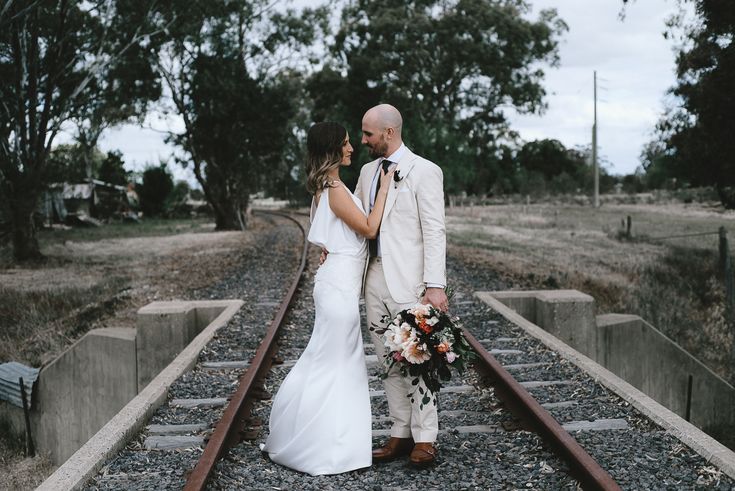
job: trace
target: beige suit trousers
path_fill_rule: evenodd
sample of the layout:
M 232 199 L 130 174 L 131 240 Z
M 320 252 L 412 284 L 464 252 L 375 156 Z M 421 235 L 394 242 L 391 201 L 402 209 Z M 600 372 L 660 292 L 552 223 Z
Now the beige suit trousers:
M 438 417 L 437 408 L 432 402 L 420 409 L 420 396 L 416 386 L 411 385 L 411 377 L 403 377 L 398 368 L 394 365 L 384 382 L 384 387 L 389 407 L 390 416 L 392 421 L 391 436 L 401 438 L 413 437 L 415 442 L 435 442 L 438 431 Z M 367 273 L 365 288 L 365 301 L 368 327 L 375 325 L 381 325 L 381 317 L 388 314 L 392 317 L 399 311 L 412 306 L 418 301 L 401 304 L 396 303 L 391 296 L 387 286 L 380 258 L 370 258 Z M 379 363 L 383 363 L 386 348 L 380 336 L 371 331 L 371 338 L 374 344 Z M 413 404 L 407 395 L 417 390 Z M 425 392 L 426 388 L 422 380 L 419 384 Z

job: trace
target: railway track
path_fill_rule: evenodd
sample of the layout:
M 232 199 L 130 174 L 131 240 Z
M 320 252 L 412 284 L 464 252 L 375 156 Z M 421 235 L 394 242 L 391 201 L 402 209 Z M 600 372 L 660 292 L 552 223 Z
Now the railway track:
M 705 473 L 715 489 L 730 489 L 731 480 L 710 475 L 714 472 L 702 458 L 656 430 L 651 423 L 570 364 L 543 347 L 471 296 L 466 284 L 456 296 L 452 312 L 460 315 L 469 329 L 467 337 L 481 359 L 474 370 L 452 381 L 440 394 L 440 461 L 434 470 L 417 473 L 398 461 L 343 475 L 311 478 L 272 464 L 260 454 L 258 443 L 264 440 L 270 406 L 269 395 L 274 392 L 307 343 L 313 318 L 311 292 L 317 252 L 311 251 L 313 260 L 307 265 L 308 246 L 303 243 L 298 273 L 286 275 L 282 257 L 268 272 L 290 287 L 277 287 L 273 281 L 261 281 L 254 311 L 244 314 L 233 334 L 224 333 L 200 355 L 200 364 L 173 389 L 167 408 L 161 409 L 145 432 L 131 442 L 125 452 L 107 464 L 87 489 L 274 489 L 419 489 L 445 486 L 446 480 L 459 489 L 531 488 L 536 489 L 620 489 L 609 473 L 621 477 L 625 488 L 657 489 L 646 482 L 671 486 L 658 470 L 662 470 L 679 483 L 691 483 L 693 488 Z M 366 344 L 373 410 L 373 432 L 376 443 L 390 433 L 386 404 L 378 374 L 381 369 L 370 344 Z M 277 308 L 277 314 L 264 332 L 252 333 L 244 341 L 237 338 L 244 329 L 255 328 L 256 319 Z M 679 475 L 669 472 L 682 458 L 690 466 Z M 589 455 L 569 433 L 574 432 L 593 456 Z M 632 459 L 645 446 L 641 463 Z M 304 228 L 300 225 L 300 240 L 304 241 Z M 608 472 L 594 460 L 601 458 Z M 271 365 L 275 357 L 285 362 Z
M 280 306 L 278 311 L 256 353 L 242 377 L 238 386 L 196 466 L 190 474 L 185 487 L 185 491 L 197 491 L 205 489 L 208 481 L 213 474 L 217 461 L 223 457 L 227 451 L 241 440 L 247 427 L 260 420 L 253 420 L 251 413 L 253 399 L 266 399 L 270 396 L 262 384 L 277 351 L 277 343 L 286 314 L 295 294 L 306 265 L 308 246 L 305 239 L 306 233 L 299 221 L 282 214 L 298 225 L 304 238 L 304 248 L 296 276 Z M 543 437 L 568 464 L 572 472 L 584 485 L 585 489 L 614 490 L 620 489 L 614 481 L 553 418 L 502 366 L 492 355 L 469 331 L 466 336 L 479 358 L 475 367 L 488 375 L 493 384 L 514 413 Z M 251 432 L 251 436 L 256 436 L 257 432 Z

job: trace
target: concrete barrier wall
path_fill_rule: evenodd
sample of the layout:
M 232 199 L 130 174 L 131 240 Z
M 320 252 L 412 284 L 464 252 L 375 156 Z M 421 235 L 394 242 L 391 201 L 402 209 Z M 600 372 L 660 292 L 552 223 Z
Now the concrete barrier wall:
M 735 389 L 723 379 L 654 327 L 637 316 L 616 314 L 608 314 L 597 317 L 598 332 L 601 339 L 598 362 L 631 384 L 680 416 L 686 417 L 686 409 L 689 396 L 689 377 L 692 377 L 690 421 L 698 427 L 705 430 L 721 424 L 735 424 Z
M 241 300 L 189 302 L 197 309 L 202 308 L 206 313 L 202 318 L 211 320 L 197 337 L 136 396 L 65 462 L 39 487 L 38 491 L 76 490 L 85 488 L 85 483 L 98 472 L 105 462 L 120 451 L 126 444 L 146 423 L 158 407 L 166 401 L 168 388 L 183 374 L 196 364 L 200 352 L 211 340 L 219 329 L 231 319 L 244 304 Z M 217 315 L 211 318 L 218 311 Z
M 681 417 L 685 417 L 688 398 L 689 375 L 692 377 L 690 421 L 705 432 L 716 426 L 735 424 L 735 389 L 673 341 L 638 316 L 619 314 L 595 315 L 594 298 L 575 290 L 550 290 L 546 291 L 506 292 L 490 292 L 491 296 L 517 312 L 523 317 L 598 363 Z
M 217 328 L 227 321 L 221 317 L 226 313 L 228 320 L 243 303 L 238 300 L 188 301 L 154 302 L 140 309 L 136 328 L 104 328 L 90 331 L 52 362 L 41 370 L 33 393 L 34 401 L 31 414 L 32 434 L 38 451 L 46 454 L 57 464 L 63 463 L 79 449 L 169 365 L 208 326 L 216 324 Z M 0 417 L 9 423 L 12 431 L 21 434 L 25 433 L 23 410 L 2 402 L 0 406 Z M 189 356 L 186 363 L 196 364 L 196 356 Z
M 196 309 L 192 303 L 179 301 L 153 302 L 138 310 L 137 325 L 138 375 L 138 392 L 144 389 L 153 378 L 175 358 L 198 333 L 198 327 Z
M 536 291 L 524 291 L 492 292 L 493 296 L 531 322 L 541 327 L 548 332 L 577 350 L 594 359 L 597 346 L 597 331 L 595 327 L 595 298 L 575 290 L 538 290 Z
M 135 328 L 105 328 L 92 330 L 40 372 L 35 390 L 36 402 L 32 410 L 33 434 L 38 450 L 49 454 L 53 462 L 60 463 L 65 461 L 114 415 L 137 394 L 136 352 L 135 345 Z

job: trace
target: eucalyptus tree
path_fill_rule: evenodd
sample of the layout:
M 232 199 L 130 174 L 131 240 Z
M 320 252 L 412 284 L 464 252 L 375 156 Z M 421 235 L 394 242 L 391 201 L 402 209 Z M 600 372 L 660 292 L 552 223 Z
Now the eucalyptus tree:
M 513 141 L 516 136 L 508 124 L 508 112 L 533 113 L 544 109 L 543 64 L 558 64 L 557 42 L 567 27 L 554 10 L 542 10 L 535 21 L 530 18 L 530 4 L 523 0 L 413 0 L 402 2 L 383 0 L 356 0 L 348 3 L 342 14 L 341 23 L 332 47 L 333 62 L 313 78 L 310 87 L 315 100 L 315 118 L 341 118 L 353 124 L 353 133 L 358 130 L 361 117 L 367 107 L 380 102 L 388 102 L 398 106 L 404 115 L 404 138 L 418 151 L 442 165 L 447 189 L 451 192 L 465 189 L 475 184 L 475 178 L 490 160 L 499 166 L 509 165 L 502 144 Z
M 677 81 L 671 92 L 674 96 L 673 107 L 668 108 L 658 124 L 657 140 L 647 145 L 642 154 L 643 165 L 652 180 L 662 181 L 666 177 L 697 186 L 714 186 L 723 205 L 728 208 L 735 209 L 735 119 L 735 90 L 735 8 L 730 0 L 679 0 L 680 11 L 668 21 L 665 36 L 678 40 L 676 64 Z M 693 6 L 694 17 L 690 20 L 687 13 L 689 5 Z
M 216 228 L 220 230 L 245 228 L 249 195 L 265 187 L 283 168 L 283 156 L 293 130 L 293 120 L 299 113 L 299 89 L 301 73 L 308 65 L 308 54 L 311 44 L 325 26 L 327 13 L 323 10 L 279 11 L 267 0 L 172 0 L 161 21 L 170 25 L 168 39 L 161 53 L 158 68 L 165 82 L 166 94 L 163 111 L 181 122 L 181 128 L 171 132 L 168 139 L 182 148 L 186 154 L 178 160 L 185 166 L 191 165 L 195 176 L 215 214 Z
M 140 106 L 141 102 L 157 96 L 155 77 L 151 76 L 149 62 L 155 52 L 156 31 L 150 24 L 153 14 L 153 3 L 110 0 L 95 2 L 73 2 L 66 0 L 42 0 L 27 2 L 5 0 L 0 7 L 0 199 L 7 209 L 11 224 L 14 256 L 18 261 L 41 258 L 33 217 L 43 186 L 49 153 L 56 138 L 64 126 L 89 114 L 89 108 L 109 98 L 114 98 L 113 106 Z M 98 121 L 108 121 L 109 115 L 101 114 Z

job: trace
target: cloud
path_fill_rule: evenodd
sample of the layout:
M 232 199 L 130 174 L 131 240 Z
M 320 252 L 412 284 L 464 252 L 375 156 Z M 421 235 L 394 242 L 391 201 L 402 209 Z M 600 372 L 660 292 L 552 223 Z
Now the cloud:
M 560 68 L 547 68 L 545 83 L 549 108 L 543 116 L 511 115 L 511 122 L 524 139 L 556 138 L 569 147 L 590 144 L 593 119 L 593 70 L 598 73 L 598 143 L 611 162 L 611 172 L 621 174 L 633 172 L 638 165 L 638 157 L 642 147 L 649 139 L 663 106 L 662 101 L 666 92 L 675 82 L 675 58 L 670 42 L 663 38 L 664 21 L 677 9 L 675 2 L 663 0 L 648 0 L 630 3 L 627 8 L 625 20 L 621 22 L 619 15 L 623 4 L 621 0 L 535 0 L 533 14 L 544 8 L 555 8 L 570 28 L 560 46 Z

